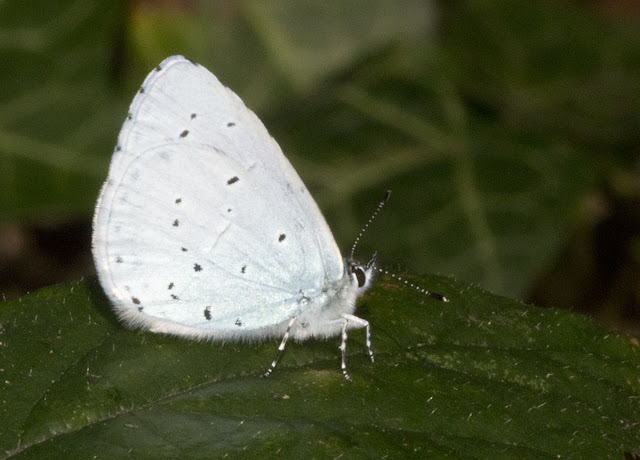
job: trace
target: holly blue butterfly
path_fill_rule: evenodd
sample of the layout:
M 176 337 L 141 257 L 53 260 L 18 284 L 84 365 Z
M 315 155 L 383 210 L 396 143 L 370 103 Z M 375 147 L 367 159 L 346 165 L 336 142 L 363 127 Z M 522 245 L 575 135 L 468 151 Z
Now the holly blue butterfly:
M 345 352 L 348 329 L 366 327 L 367 347 L 373 362 L 368 321 L 353 315 L 356 299 L 369 287 L 375 268 L 375 255 L 366 265 L 342 257 L 322 213 L 282 151 L 255 114 L 238 97 L 205 68 L 181 56 L 168 57 L 148 75 L 134 99 L 120 133 L 105 182 L 96 206 L 93 228 L 93 254 L 99 279 L 117 314 L 126 326 L 190 338 L 218 341 L 261 341 L 271 338 L 282 338 L 278 353 L 266 375 L 272 372 L 289 336 L 301 341 L 313 337 L 326 338 L 342 334 L 342 369 L 346 379 Z

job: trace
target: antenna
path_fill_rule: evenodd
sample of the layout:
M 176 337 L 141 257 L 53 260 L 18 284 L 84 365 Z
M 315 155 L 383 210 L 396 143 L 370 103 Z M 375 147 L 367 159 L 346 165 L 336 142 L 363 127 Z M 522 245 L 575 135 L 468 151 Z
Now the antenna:
M 395 274 L 377 267 L 374 267 L 376 271 L 383 274 L 391 276 L 391 277 L 420 292 L 437 300 L 444 302 L 449 302 L 448 298 L 440 294 L 429 291 L 419 286 L 409 282 L 408 280 L 404 280 L 399 276 L 395 275 Z
M 350 255 L 350 259 L 353 260 L 355 250 L 361 238 L 366 231 L 368 227 L 371 223 L 377 216 L 380 211 L 389 200 L 391 196 L 391 190 L 387 190 L 384 198 L 378 205 L 376 209 L 368 221 L 361 230 L 359 234 L 356 238 L 352 247 Z
M 449 302 L 448 298 L 440 294 L 429 291 L 408 281 L 403 279 L 395 274 L 377 267 L 375 267 L 377 252 L 376 252 L 369 263 L 367 264 L 367 268 L 372 267 L 377 271 L 382 274 L 388 275 L 423 294 L 443 302 Z M 353 260 L 355 250 L 361 238 L 366 231 L 369 225 L 376 217 L 389 200 L 391 196 L 391 190 L 387 190 L 384 198 L 378 205 L 376 209 L 368 221 L 364 226 L 355 240 L 350 253 L 350 260 Z

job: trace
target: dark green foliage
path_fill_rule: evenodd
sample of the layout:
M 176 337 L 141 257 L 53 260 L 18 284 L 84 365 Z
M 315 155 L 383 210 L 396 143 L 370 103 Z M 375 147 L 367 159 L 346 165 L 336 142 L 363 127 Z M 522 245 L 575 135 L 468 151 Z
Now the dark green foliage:
M 363 331 L 352 331 L 348 344 L 348 366 L 355 383 L 345 381 L 339 369 L 339 338 L 290 344 L 271 378 L 260 378 L 276 352 L 277 340 L 261 344 L 209 344 L 126 330 L 119 327 L 96 280 L 54 286 L 5 304 L 0 308 L 2 380 L 0 444 L 2 451 L 19 458 L 52 456 L 112 458 L 127 455 L 135 457 L 258 457 L 275 455 L 313 457 L 406 455 L 511 458 L 573 457 L 604 458 L 628 451 L 640 453 L 640 389 L 637 341 L 610 333 L 583 317 L 553 309 L 539 309 L 443 278 L 429 277 L 415 280 L 451 298 L 449 304 L 436 301 L 384 278 L 359 303 L 359 313 L 371 321 L 376 362 L 372 364 L 366 355 Z

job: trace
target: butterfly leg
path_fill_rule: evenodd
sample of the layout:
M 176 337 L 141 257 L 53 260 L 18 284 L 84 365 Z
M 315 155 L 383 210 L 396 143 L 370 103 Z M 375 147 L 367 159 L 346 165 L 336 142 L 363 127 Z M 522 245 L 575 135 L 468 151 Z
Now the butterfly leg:
M 366 331 L 366 344 L 371 361 L 374 362 L 374 356 L 371 348 L 370 325 L 368 321 L 353 315 L 347 314 L 342 315 L 343 320 L 342 335 L 342 339 L 340 347 L 342 358 L 341 366 L 343 374 L 346 380 L 352 381 L 351 377 L 348 374 L 346 368 L 346 354 L 347 330 L 347 326 L 350 321 L 357 324 L 360 327 L 365 327 Z
M 344 376 L 346 380 L 352 382 L 351 378 L 348 374 L 346 368 L 346 352 L 347 330 L 348 321 L 345 317 L 343 324 L 342 331 L 342 339 L 340 347 L 342 359 L 341 364 L 341 368 Z
M 264 378 L 268 377 L 272 373 L 280 358 L 290 335 L 290 331 L 293 325 L 296 320 L 296 317 L 293 317 L 289 322 L 286 330 L 275 357 L 269 368 L 262 376 Z
M 343 317 L 346 321 L 351 321 L 355 323 L 360 327 L 364 327 L 366 331 L 366 344 L 369 356 L 373 364 L 374 361 L 374 355 L 371 347 L 371 343 L 370 324 L 368 321 L 356 316 L 348 314 L 344 314 Z

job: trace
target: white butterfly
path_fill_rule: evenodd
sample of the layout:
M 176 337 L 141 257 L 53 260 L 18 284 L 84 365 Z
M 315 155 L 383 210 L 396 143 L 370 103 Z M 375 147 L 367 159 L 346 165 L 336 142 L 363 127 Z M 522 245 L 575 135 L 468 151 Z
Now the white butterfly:
M 298 340 L 342 334 L 342 370 L 348 380 L 344 356 L 348 329 L 366 327 L 369 353 L 373 362 L 368 322 L 353 315 L 356 299 L 368 288 L 375 268 L 375 257 L 364 266 L 350 259 L 344 261 L 324 217 L 295 170 L 255 114 L 238 97 L 205 68 L 180 56 L 169 57 L 150 73 L 134 99 L 120 133 L 107 178 L 97 202 L 93 227 L 93 253 L 100 282 L 119 316 L 127 326 L 196 339 L 258 341 L 283 336 L 278 355 L 265 375 L 272 371 L 289 335 Z

